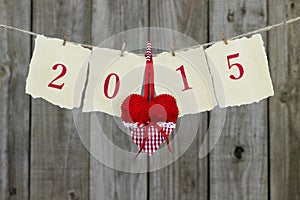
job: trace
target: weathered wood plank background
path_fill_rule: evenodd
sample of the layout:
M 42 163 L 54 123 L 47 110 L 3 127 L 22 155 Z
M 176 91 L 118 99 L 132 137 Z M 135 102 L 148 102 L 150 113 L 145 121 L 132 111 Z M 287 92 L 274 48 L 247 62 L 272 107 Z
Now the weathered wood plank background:
M 226 121 L 223 130 L 222 135 L 218 143 L 214 148 L 210 155 L 210 195 L 212 199 L 232 199 L 236 200 L 245 198 L 248 199 L 268 199 L 268 186 L 267 139 L 268 135 L 267 118 L 268 113 L 267 106 L 267 100 L 262 102 L 239 107 L 228 108 Z M 236 35 L 263 27 L 267 25 L 267 0 L 235 1 L 235 4 L 223 4 L 223 1 L 210 1 L 210 40 L 218 40 L 222 29 L 228 37 Z
M 227 109 L 227 115 L 223 132 L 219 141 L 211 153 L 204 159 L 198 159 L 198 151 L 208 126 L 209 112 L 185 117 L 190 123 L 191 130 L 198 130 L 198 136 L 187 152 L 178 161 L 167 167 L 155 172 L 140 174 L 130 174 L 113 170 L 96 161 L 86 150 L 79 139 L 73 120 L 72 112 L 56 107 L 43 100 L 34 100 L 25 94 L 25 82 L 29 63 L 34 44 L 31 37 L 22 33 L 1 29 L 0 36 L 0 200 L 18 199 L 23 200 L 59 199 L 85 200 L 118 199 L 125 200 L 184 199 L 191 200 L 198 199 L 209 200 L 214 199 L 293 200 L 300 200 L 300 161 L 299 157 L 300 147 L 300 50 L 300 22 L 281 27 L 263 34 L 270 65 L 270 69 L 275 90 L 275 96 L 256 104 Z M 49 36 L 62 38 L 66 30 L 70 31 L 70 40 L 85 43 L 96 44 L 115 34 L 128 29 L 151 26 L 171 28 L 186 34 L 200 43 L 220 39 L 221 30 L 229 37 L 295 17 L 300 15 L 300 0 L 226 0 L 222 1 L 214 0 L 143 0 L 139 1 L 131 0 L 112 1 L 108 0 L 56 0 L 22 0 L 0 0 L 0 24 L 6 24 L 45 34 Z M 109 135 L 116 140 L 115 133 L 119 131 L 112 118 L 106 115 L 101 115 Z M 82 126 L 88 132 L 90 128 L 90 120 L 87 116 L 82 122 Z M 142 43 L 146 41 L 134 41 Z

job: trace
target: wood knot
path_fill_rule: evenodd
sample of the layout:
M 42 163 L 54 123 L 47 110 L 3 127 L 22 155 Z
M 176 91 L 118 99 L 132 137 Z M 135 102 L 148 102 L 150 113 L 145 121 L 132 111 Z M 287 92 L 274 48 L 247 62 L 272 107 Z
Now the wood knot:
M 242 154 L 244 151 L 243 147 L 239 146 L 237 146 L 234 151 L 234 155 L 237 159 L 241 160 L 239 159 L 242 159 Z
M 233 22 L 234 20 L 234 12 L 231 10 L 229 10 L 227 17 L 228 22 Z
M 72 200 L 79 200 L 79 196 L 77 192 L 75 190 L 71 190 L 68 192 L 68 196 L 69 198 L 67 199 Z
M 17 194 L 17 189 L 14 187 L 10 188 L 9 187 L 9 192 L 10 196 L 13 196 Z
M 0 76 L 3 77 L 10 77 L 11 75 L 11 71 L 9 67 L 8 66 L 8 65 L 0 63 Z
M 282 103 L 286 103 L 288 100 L 289 96 L 287 92 L 282 92 L 280 99 L 280 100 Z

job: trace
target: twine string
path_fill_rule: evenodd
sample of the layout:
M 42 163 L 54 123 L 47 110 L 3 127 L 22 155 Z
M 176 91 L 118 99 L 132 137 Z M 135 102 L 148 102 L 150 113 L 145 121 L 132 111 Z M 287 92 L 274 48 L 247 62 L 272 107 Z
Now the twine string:
M 300 20 L 300 16 L 298 16 L 298 17 L 290 19 L 286 21 L 282 21 L 282 22 L 276 24 L 263 27 L 259 29 L 254 30 L 246 33 L 244 33 L 240 35 L 235 36 L 231 38 L 228 38 L 228 40 L 233 40 L 247 36 L 252 35 L 259 33 L 268 31 L 275 28 L 288 24 L 293 23 Z M 193 46 L 188 48 L 180 49 L 180 51 L 185 51 L 189 49 L 197 48 L 201 46 L 204 47 L 212 45 L 221 41 L 211 41 L 213 42 L 206 43 L 199 45 Z
M 286 21 L 283 21 L 279 23 L 272 25 L 267 26 L 256 30 L 252 31 L 239 35 L 235 36 L 231 38 L 228 38 L 228 40 L 232 40 L 247 36 L 259 33 L 268 31 L 275 28 L 288 24 L 293 23 L 300 20 L 300 16 L 293 18 Z M 40 35 L 40 34 L 30 31 L 7 25 L 1 24 L 0 23 L 0 27 L 6 29 L 14 30 L 16 31 L 25 33 L 33 36 L 37 36 Z M 220 41 L 213 41 L 211 42 L 202 44 L 190 47 L 177 50 L 178 51 L 185 51 L 189 49 L 192 49 L 200 47 L 204 47 L 212 45 Z M 95 48 L 97 47 L 89 44 L 86 44 L 74 42 L 68 42 L 76 45 L 80 45 L 84 47 L 91 48 Z

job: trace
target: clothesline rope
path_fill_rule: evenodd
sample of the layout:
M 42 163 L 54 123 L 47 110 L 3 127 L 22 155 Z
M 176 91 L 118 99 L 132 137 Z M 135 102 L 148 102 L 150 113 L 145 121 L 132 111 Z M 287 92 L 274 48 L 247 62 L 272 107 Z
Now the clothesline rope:
M 272 25 L 267 26 L 256 30 L 252 31 L 239 35 L 235 36 L 231 38 L 228 38 L 228 40 L 232 40 L 251 35 L 258 33 L 265 32 L 277 27 L 295 22 L 300 20 L 300 16 L 298 16 L 298 17 L 290 19 L 286 21 L 283 21 L 279 23 Z M 40 34 L 22 29 L 8 25 L 0 24 L 0 27 L 5 29 L 9 29 L 25 33 L 30 35 L 37 36 Z M 209 46 L 218 42 L 220 41 L 211 41 L 213 42 L 206 43 L 199 45 L 193 46 L 188 48 L 180 49 L 180 51 L 182 51 L 195 48 L 202 46 L 203 47 Z M 83 46 L 84 47 L 90 48 L 94 48 L 97 47 L 89 44 L 86 44 L 74 42 L 70 42 L 70 43 Z

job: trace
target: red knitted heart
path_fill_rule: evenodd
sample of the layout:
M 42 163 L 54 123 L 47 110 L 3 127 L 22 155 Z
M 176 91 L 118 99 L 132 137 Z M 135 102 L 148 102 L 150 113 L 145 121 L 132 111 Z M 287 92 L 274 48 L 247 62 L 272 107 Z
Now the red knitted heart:
M 172 133 L 175 128 L 179 112 L 177 107 L 176 100 L 173 96 L 167 94 L 163 94 L 156 97 L 149 103 L 146 98 L 140 95 L 136 94 L 131 94 L 124 100 L 121 106 L 122 113 L 121 117 L 124 122 L 124 124 L 129 130 L 131 134 L 133 141 L 145 152 L 151 155 L 158 149 L 162 142 L 166 140 L 168 144 L 168 136 Z M 170 153 L 172 149 L 168 146 Z
M 148 107 L 149 107 L 147 99 L 140 95 L 136 94 L 131 94 L 124 100 L 121 106 L 121 110 L 122 112 L 121 117 L 124 122 L 128 122 L 132 123 L 136 122 L 147 123 L 149 120 L 150 119 L 148 115 Z
M 176 102 L 176 99 L 172 96 L 168 94 L 163 94 L 156 97 L 149 103 L 148 103 L 147 99 L 140 95 L 136 94 L 131 94 L 124 100 L 121 106 L 122 113 L 121 117 L 124 122 L 131 122 L 129 123 L 140 122 L 146 125 L 149 121 L 156 122 L 172 122 L 176 124 L 179 112 Z
M 152 122 L 166 122 L 167 120 L 167 109 L 166 111 L 165 107 L 158 103 L 156 103 L 152 101 L 153 102 L 150 102 L 148 110 L 149 117 Z
M 160 105 L 164 108 L 167 115 L 166 117 L 166 121 L 164 122 L 172 122 L 176 124 L 179 112 L 176 101 L 176 99 L 172 96 L 168 94 L 162 94 L 158 96 L 157 96 L 153 99 L 152 103 Z M 151 110 L 151 106 L 149 109 L 150 109 L 149 111 Z M 150 114 L 150 117 L 152 120 L 151 116 Z

